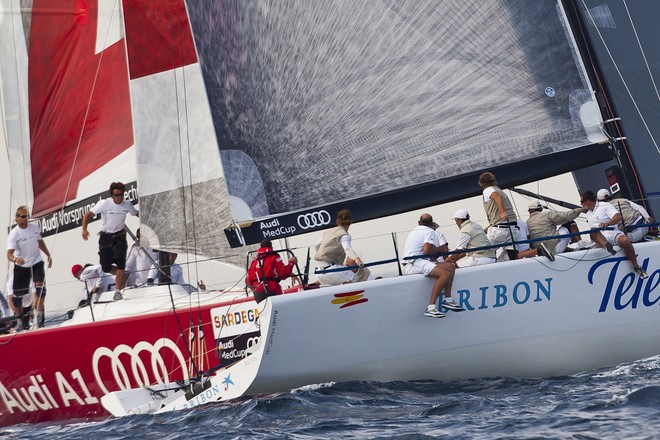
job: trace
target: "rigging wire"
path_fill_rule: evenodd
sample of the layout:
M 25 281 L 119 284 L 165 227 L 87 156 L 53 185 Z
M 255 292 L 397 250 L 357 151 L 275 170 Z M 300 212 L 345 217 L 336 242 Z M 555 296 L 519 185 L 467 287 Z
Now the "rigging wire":
M 591 23 L 596 31 L 620 79 L 644 126 L 651 140 L 660 155 L 660 147 L 656 141 L 638 105 L 629 88 L 627 83 L 604 38 L 590 11 L 586 5 L 585 0 L 581 0 L 582 3 L 591 21 Z M 641 51 L 646 63 L 645 55 L 638 38 L 637 40 Z M 634 25 L 632 26 L 636 36 L 637 34 Z M 646 65 L 648 70 L 648 62 Z M 632 18 L 630 18 L 632 24 Z M 599 83 L 600 85 L 600 78 Z M 602 91 L 602 84 L 601 89 Z
M 80 128 L 80 133 L 77 140 L 74 157 L 71 166 L 65 189 L 63 192 L 63 199 L 61 205 L 60 213 L 64 213 L 64 209 L 71 184 L 73 178 L 73 174 L 79 154 L 80 148 L 87 124 L 92 101 L 96 88 L 99 74 L 104 57 L 105 51 L 101 49 L 95 72 L 94 78 L 85 110 L 82 120 L 82 124 Z M 111 13 L 111 17 L 105 30 L 103 47 L 107 47 L 111 26 L 119 24 L 114 23 L 114 18 L 118 16 L 117 11 L 117 0 L 113 5 Z M 53 238 L 51 253 L 55 251 L 60 226 L 60 222 L 57 222 Z
M 174 84 L 175 107 L 178 122 L 177 126 L 179 149 L 179 169 L 181 184 L 181 210 L 183 219 L 184 247 L 188 262 L 192 251 L 187 245 L 192 241 L 193 249 L 192 255 L 197 255 L 194 203 L 193 172 L 191 162 L 190 128 L 187 101 L 187 89 L 185 67 L 182 63 L 177 63 L 177 53 L 182 57 L 184 52 L 184 40 L 183 23 L 188 22 L 178 17 L 180 25 L 174 27 L 171 9 L 167 7 L 170 36 L 170 41 L 176 42 L 175 33 L 178 32 L 179 52 L 172 43 L 170 52 L 173 66 L 181 66 L 171 68 Z M 197 296 L 197 326 L 194 322 L 193 294 L 189 295 L 189 329 L 191 335 L 196 334 L 199 343 L 199 336 L 203 334 L 199 290 Z M 191 363 L 196 376 L 200 371 L 191 354 L 191 350 L 187 343 L 191 343 L 195 353 L 195 341 L 186 339 L 186 347 L 191 357 Z M 191 214 L 190 218 L 192 231 L 192 240 L 190 236 L 186 198 L 186 183 L 188 183 Z M 183 97 L 183 101 L 180 105 L 179 94 L 179 81 L 177 75 L 179 68 L 181 73 L 181 85 Z M 184 169 L 184 156 L 188 161 L 188 174 L 189 182 L 185 181 L 186 177 Z M 181 116 L 185 117 L 185 130 L 181 130 Z M 188 265 L 188 278 L 190 281 L 190 265 Z M 196 269 L 196 280 L 200 279 Z M 182 138 L 185 131 L 185 139 Z
M 195 203 L 192 160 L 190 130 L 190 117 L 187 100 L 188 94 L 188 90 L 186 78 L 186 67 L 182 63 L 181 71 L 184 105 L 186 143 L 185 147 L 188 155 L 188 175 L 190 179 L 190 208 L 192 215 L 191 217 L 192 253 L 194 257 L 195 280 L 198 287 L 197 294 L 197 315 L 198 337 L 198 343 L 201 344 L 201 340 L 204 336 L 203 327 L 203 321 L 201 309 L 201 300 L 199 290 L 199 267 L 197 263 L 198 248 L 197 245 L 197 232 L 195 212 Z M 173 31 L 178 30 L 179 32 L 178 40 L 180 45 L 179 50 L 179 54 L 183 59 L 184 53 L 184 43 L 186 35 L 184 28 L 184 23 L 188 23 L 187 18 L 179 16 L 175 22 L 180 24 L 177 29 L 172 28 Z M 186 245 L 189 241 L 188 236 L 188 223 L 184 222 L 185 227 Z M 190 266 L 188 266 L 188 278 L 190 281 Z M 181 13 L 184 9 L 176 9 Z M 188 249 L 187 255 L 192 254 Z M 178 99 L 177 101 L 177 112 L 178 110 Z M 184 178 L 182 169 L 182 179 Z
M 638 33 L 631 15 L 627 5 L 627 1 L 623 0 L 623 4 L 625 8 L 633 30 L 636 39 L 644 60 L 644 63 L 652 83 L 657 97 L 660 101 L 660 94 L 657 87 L 652 73 L 643 47 L 639 39 Z
M 190 117 L 188 105 L 188 87 L 185 63 L 180 63 L 178 57 L 183 57 L 185 52 L 184 44 L 187 36 L 184 25 L 188 21 L 180 17 L 176 21 L 181 26 L 169 25 L 170 41 L 174 42 L 178 39 L 180 46 L 178 52 L 174 44 L 170 46 L 173 65 L 179 66 L 171 69 L 173 77 L 176 113 L 178 122 L 179 168 L 181 187 L 180 197 L 184 239 L 183 248 L 187 255 L 187 274 L 190 281 L 191 268 L 189 264 L 194 264 L 195 278 L 199 282 L 199 262 L 215 260 L 218 258 L 210 258 L 206 260 L 199 260 L 197 256 L 198 250 L 196 220 L 194 213 L 196 201 L 194 192 L 192 151 L 194 147 L 191 143 L 190 128 Z M 201 307 L 201 292 L 197 290 L 196 295 L 197 323 L 194 318 L 195 308 L 193 302 L 193 296 L 189 294 L 189 306 L 190 332 L 197 333 L 197 342 L 199 346 L 197 350 L 193 347 L 192 351 L 200 356 L 208 354 L 201 346 L 204 335 Z M 172 11 L 168 8 L 169 24 L 173 23 Z M 199 365 L 193 366 L 198 375 L 203 368 Z M 185 339 L 186 348 L 190 351 L 189 343 L 195 343 Z M 189 261 L 192 254 L 194 261 Z M 187 164 L 183 163 L 187 157 Z M 176 310 L 174 302 L 172 306 Z
M 632 158 L 626 142 L 619 125 L 616 121 L 614 110 L 603 85 L 601 79 L 599 72 L 593 60 L 596 56 L 589 53 L 589 57 L 592 72 L 596 81 L 609 117 L 612 118 L 612 123 L 617 132 L 621 142 L 621 150 L 616 150 L 617 154 L 616 159 L 621 166 L 621 159 L 618 157 L 621 151 L 625 154 L 629 164 L 633 164 Z M 644 194 L 639 175 L 635 167 L 625 167 L 629 168 L 639 194 Z M 594 19 L 583 0 L 582 4 L 587 12 L 592 24 L 600 36 L 602 44 L 607 48 L 607 46 L 595 23 Z M 588 33 L 584 28 L 582 20 L 576 20 L 583 40 L 589 41 Z M 575 15 L 580 16 L 576 5 L 573 5 Z M 611 54 L 608 49 L 612 62 L 616 65 Z M 587 52 L 589 52 L 589 47 L 587 44 Z M 622 81 L 624 80 L 619 72 Z M 612 141 L 612 148 L 615 142 Z M 608 135 L 608 138 L 613 137 Z

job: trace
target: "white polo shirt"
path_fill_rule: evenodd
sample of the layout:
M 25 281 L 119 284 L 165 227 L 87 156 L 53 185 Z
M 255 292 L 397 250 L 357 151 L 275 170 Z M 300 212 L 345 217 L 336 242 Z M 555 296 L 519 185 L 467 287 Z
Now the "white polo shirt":
M 424 244 L 428 243 L 436 247 L 440 246 L 438 236 L 432 228 L 424 225 L 419 225 L 412 231 L 411 231 L 406 240 L 404 247 L 404 257 L 424 255 Z M 408 263 L 413 260 L 403 260 L 404 263 Z
M 598 228 L 601 223 L 608 223 L 615 215 L 619 213 L 614 206 L 610 203 L 602 201 L 597 201 L 595 206 L 593 210 L 591 210 L 586 213 L 589 225 L 593 228 Z M 616 226 L 615 224 L 610 226 Z
M 21 257 L 26 261 L 20 267 L 31 267 L 43 260 L 38 243 L 42 238 L 38 224 L 28 223 L 27 228 L 23 229 L 17 226 L 13 228 L 8 237 L 7 242 L 7 250 L 13 249 L 15 258 Z
M 124 200 L 119 204 L 115 204 L 111 197 L 98 202 L 91 210 L 95 215 L 101 214 L 102 218 L 101 232 L 110 233 L 115 233 L 124 229 L 125 225 L 125 221 L 127 214 L 138 215 L 138 210 L 128 201 Z

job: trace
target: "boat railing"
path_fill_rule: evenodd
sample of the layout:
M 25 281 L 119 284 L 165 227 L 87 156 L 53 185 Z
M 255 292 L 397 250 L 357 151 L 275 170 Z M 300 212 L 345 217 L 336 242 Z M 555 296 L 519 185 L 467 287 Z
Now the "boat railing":
M 614 226 L 602 228 L 593 228 L 576 232 L 562 234 L 558 234 L 537 238 L 511 241 L 499 244 L 470 248 L 469 252 L 492 249 L 497 249 L 503 247 L 510 247 L 526 243 L 531 244 L 551 240 L 578 237 L 582 235 L 587 235 L 595 231 L 610 230 L 616 229 Z M 363 267 L 371 267 L 416 260 L 417 259 L 435 259 L 439 257 L 446 257 L 451 255 L 465 253 L 466 249 L 459 249 L 446 252 L 442 252 L 431 255 L 423 255 L 398 258 L 392 258 L 369 262 L 364 264 Z M 360 266 L 355 265 L 322 270 L 315 270 L 313 274 L 320 274 L 338 272 L 357 269 Z M 660 223 L 655 222 L 653 223 L 646 223 L 628 226 L 628 228 L 653 227 L 658 227 Z

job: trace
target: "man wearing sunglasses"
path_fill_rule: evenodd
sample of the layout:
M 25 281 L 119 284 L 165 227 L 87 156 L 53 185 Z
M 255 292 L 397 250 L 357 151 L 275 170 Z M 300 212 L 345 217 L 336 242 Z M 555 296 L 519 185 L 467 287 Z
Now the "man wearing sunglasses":
M 44 285 L 45 277 L 44 263 L 41 252 L 47 256 L 48 268 L 52 267 L 52 259 L 50 253 L 41 236 L 39 226 L 34 223 L 29 223 L 29 211 L 27 206 L 19 206 L 16 211 L 16 226 L 9 234 L 7 244 L 7 258 L 14 263 L 13 280 L 13 293 L 12 298 L 14 313 L 22 319 L 23 328 L 29 328 L 29 318 L 23 308 L 23 296 L 29 295 L 31 282 L 34 281 L 36 288 L 34 309 L 38 312 L 34 323 L 34 327 L 42 327 L 44 323 L 44 302 L 46 294 L 46 290 Z
M 649 277 L 643 268 L 639 266 L 633 246 L 626 234 L 616 228 L 623 218 L 614 206 L 606 202 L 597 199 L 596 195 L 591 191 L 586 191 L 580 194 L 580 202 L 583 208 L 586 212 L 589 224 L 592 229 L 590 233 L 591 240 L 599 246 L 605 248 L 612 256 L 617 253 L 612 246 L 618 245 L 624 252 L 626 256 L 630 261 L 634 271 L 640 278 L 645 279 Z
M 102 221 L 99 244 L 100 263 L 104 272 L 116 275 L 116 288 L 114 299 L 118 300 L 122 299 L 121 290 L 123 285 L 126 262 L 127 244 L 125 226 L 125 220 L 128 213 L 138 217 L 138 210 L 129 202 L 124 199 L 125 185 L 120 182 L 113 182 L 110 186 L 110 197 L 99 202 L 83 216 L 82 229 L 82 236 L 85 241 L 89 238 L 87 227 L 90 220 L 97 214 L 101 214 Z

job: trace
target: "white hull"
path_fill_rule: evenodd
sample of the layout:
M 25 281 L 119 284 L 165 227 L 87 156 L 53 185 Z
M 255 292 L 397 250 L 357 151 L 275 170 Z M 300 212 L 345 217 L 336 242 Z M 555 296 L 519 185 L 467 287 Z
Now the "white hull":
M 543 257 L 457 270 L 453 295 L 467 310 L 439 319 L 423 316 L 433 282 L 419 274 L 331 287 L 272 297 L 260 306 L 260 340 L 250 356 L 216 373 L 210 380 L 214 389 L 224 389 L 203 402 L 227 400 L 243 394 L 283 392 L 308 384 L 361 380 L 385 381 L 434 379 L 443 380 L 500 376 L 529 378 L 565 375 L 639 359 L 660 353 L 659 281 L 660 241 L 635 245 L 640 263 L 647 268 L 650 277 L 643 281 L 632 272 L 630 263 L 621 252 L 612 258 L 602 248 L 559 255 L 553 263 Z M 117 416 L 145 411 L 145 392 L 135 391 L 135 400 L 129 390 L 104 399 L 106 409 Z M 196 407 L 202 397 L 185 398 L 181 391 L 176 398 L 169 399 L 151 413 Z M 236 383 L 226 389 L 221 386 L 228 376 Z M 247 302 L 245 308 L 253 308 L 255 303 Z
M 372 281 L 358 285 L 346 285 L 272 298 L 272 313 L 266 333 L 265 349 L 258 374 L 248 392 L 257 393 L 287 390 L 304 384 L 352 380 L 396 380 L 469 378 L 495 376 L 522 377 L 544 377 L 569 374 L 638 359 L 660 353 L 658 301 L 660 289 L 654 290 L 660 278 L 660 243 L 636 244 L 640 262 L 647 262 L 650 278 L 641 280 L 631 272 L 631 265 L 620 253 L 611 258 L 601 249 L 561 255 L 553 262 L 539 258 L 458 270 L 454 281 L 454 297 L 465 302 L 467 311 L 458 313 L 448 312 L 446 319 L 425 318 L 423 312 L 431 291 L 431 281 L 419 275 Z M 335 294 L 358 289 L 364 291 L 367 302 L 343 309 L 331 302 Z M 645 293 L 652 304 L 643 304 Z M 637 306 L 631 303 L 636 294 Z M 609 300 L 602 306 L 609 291 Z

